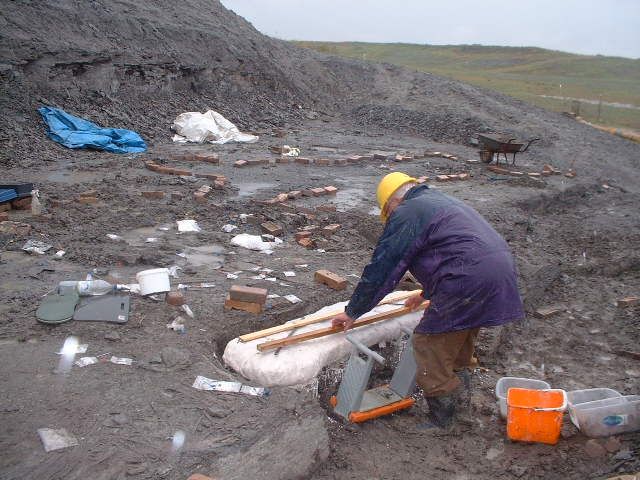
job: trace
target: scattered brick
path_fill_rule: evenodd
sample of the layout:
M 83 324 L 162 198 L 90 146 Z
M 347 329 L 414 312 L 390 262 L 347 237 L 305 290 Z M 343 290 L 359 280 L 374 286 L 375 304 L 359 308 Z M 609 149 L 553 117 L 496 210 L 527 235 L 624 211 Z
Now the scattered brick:
M 285 153 L 282 146 L 269 146 L 268 148 L 272 153 L 279 154 Z M 287 150 L 288 152 L 288 149 Z
M 166 303 L 171 304 L 169 305 L 179 306 L 185 304 L 186 302 L 185 296 L 180 292 L 175 292 L 171 291 L 166 294 L 165 299 Z
M 325 189 L 326 194 L 333 195 L 337 193 L 338 190 L 339 189 L 333 186 L 327 186 L 323 188 Z
M 570 170 L 564 174 L 565 177 L 570 178 L 575 178 L 576 176 L 576 175 L 575 171 L 571 170 Z
M 247 286 L 233 285 L 228 294 L 230 299 L 243 302 L 248 302 L 263 305 L 266 301 L 268 291 L 267 289 Z
M 223 175 L 218 173 L 214 173 L 208 172 L 210 173 L 197 173 L 194 175 L 198 178 L 203 178 L 211 180 L 219 180 L 226 181 L 226 177 Z
M 313 232 L 319 229 L 320 227 L 317 225 L 310 225 L 303 227 L 302 230 L 305 231 Z
M 413 156 L 411 155 L 403 155 L 397 154 L 394 158 L 395 161 L 398 162 L 408 161 L 413 160 Z
M 302 197 L 308 197 L 313 196 L 313 191 L 312 193 L 311 189 L 305 189 L 301 190 Z
M 455 181 L 460 180 L 458 174 L 448 174 L 450 175 L 446 175 L 450 181 Z
M 276 163 L 279 164 L 287 164 L 291 163 L 291 158 L 289 157 L 280 157 L 276 159 Z
M 295 159 L 295 163 L 304 165 L 308 165 L 312 163 L 312 161 L 310 158 L 304 157 L 296 157 Z
M 331 224 L 324 227 L 323 228 L 321 232 L 323 236 L 327 237 L 327 238 L 332 236 L 336 231 L 340 229 L 341 224 Z
M 234 167 L 240 168 L 245 166 L 249 164 L 248 163 L 246 160 L 238 160 L 234 162 Z
M 263 231 L 264 232 L 274 236 L 281 236 L 283 233 L 283 228 L 273 222 L 268 221 L 261 224 L 261 227 Z
M 20 210 L 27 210 L 31 209 L 31 204 L 32 198 L 30 197 L 24 197 L 26 198 L 16 199 L 11 201 L 11 205 L 13 209 Z
M 288 193 L 280 193 L 273 199 L 275 199 L 277 203 L 286 202 L 288 199 Z
M 206 196 L 208 195 L 207 194 L 201 191 L 197 191 L 193 193 L 193 197 L 196 202 L 202 204 L 206 203 L 207 201 Z
M 174 201 L 181 200 L 184 198 L 184 194 L 180 192 L 171 192 L 171 200 Z
M 501 174 L 504 175 L 509 175 L 510 171 L 506 169 L 496 165 L 491 165 L 487 166 L 487 169 L 495 173 Z
M 532 178 L 540 178 L 541 176 L 541 174 L 536 172 L 528 172 L 527 175 Z
M 464 181 L 469 179 L 470 177 L 469 173 L 461 173 L 459 174 L 458 175 L 458 179 Z
M 362 160 L 361 156 L 355 155 L 354 156 L 350 156 L 346 159 L 348 163 L 358 163 Z
M 640 297 L 630 296 L 632 297 L 627 297 L 617 300 L 617 306 L 621 308 L 624 308 L 637 305 L 640 301 Z
M 315 242 L 310 238 L 302 238 L 298 240 L 297 239 L 297 243 L 307 249 L 314 249 L 315 247 Z
M 480 160 L 476 159 L 469 159 L 465 160 L 465 163 L 470 164 L 479 164 L 480 162 Z
M 9 216 L 8 212 L 4 211 L 2 212 L 0 212 L 0 222 L 4 221 L 8 221 L 9 220 Z
M 80 204 L 96 204 L 98 201 L 99 200 L 95 197 L 80 197 L 79 196 L 78 201 Z
M 208 195 L 210 192 L 212 188 L 210 185 L 203 185 L 196 191 L 204 193 L 206 195 Z
M 317 211 L 321 212 L 332 213 L 337 211 L 336 205 L 332 204 L 325 204 L 317 207 L 316 210 Z
M 193 474 L 186 480 L 216 480 L 211 477 L 196 473 L 197 474 Z
M 297 242 L 302 239 L 309 238 L 311 237 L 312 232 L 308 231 L 300 231 L 295 233 L 295 238 L 296 242 Z
M 141 194 L 144 198 L 151 199 L 160 199 L 164 198 L 164 192 L 162 191 L 142 191 Z M 88 195 L 86 196 L 81 194 L 81 198 L 90 196 L 92 195 Z
M 288 199 L 290 199 L 294 200 L 299 198 L 302 196 L 302 192 L 297 190 L 293 191 L 289 191 L 287 195 Z
M 196 161 L 204 162 L 214 164 L 219 164 L 219 159 L 218 155 L 211 153 L 199 153 L 201 154 L 197 154 L 193 155 L 193 159 Z
M 189 170 L 179 169 L 175 168 L 171 168 L 161 167 L 162 172 L 160 173 L 164 173 L 172 175 L 183 176 L 192 176 L 192 172 Z
M 257 166 L 267 164 L 269 163 L 268 159 L 249 159 L 247 160 L 246 160 L 249 166 Z
M 446 182 L 450 180 L 450 179 L 449 175 L 437 175 L 436 177 L 436 181 L 441 182 Z
M 11 203 L 9 202 L 4 203 L 0 204 L 0 212 L 8 211 L 11 210 Z
M 509 174 L 513 176 L 523 176 L 524 174 L 523 172 L 519 171 L 509 171 Z
M 536 317 L 545 319 L 550 317 L 560 312 L 561 310 L 560 308 L 554 307 L 544 307 L 537 309 L 534 313 Z
M 315 281 L 319 283 L 324 284 L 335 290 L 344 290 L 347 286 L 347 281 L 342 277 L 338 275 L 327 270 L 321 270 L 315 271 L 314 277 Z
M 228 295 L 225 300 L 224 307 L 225 310 L 229 310 L 233 309 L 240 310 L 255 314 L 259 314 L 263 311 L 264 305 L 260 303 L 248 302 L 237 300 L 231 299 Z
M 606 456 L 607 450 L 595 439 L 591 439 L 586 442 L 584 447 L 585 451 L 589 457 L 593 458 L 597 458 Z
M 413 153 L 412 155 L 414 159 L 421 159 L 425 157 L 424 153 Z
M 314 160 L 314 164 L 320 166 L 330 166 L 332 162 L 331 161 L 330 159 L 322 158 L 320 159 L 318 159 Z
M 328 193 L 323 187 L 316 187 L 318 188 L 314 188 L 310 189 L 312 193 L 313 196 L 320 196 L 324 195 Z
M 343 166 L 347 164 L 348 163 L 347 159 L 342 159 L 336 159 L 334 162 L 335 165 L 338 166 Z
M 425 176 L 422 176 L 416 179 L 416 183 L 420 184 L 425 183 L 429 181 L 429 177 Z
M 424 153 L 425 157 L 439 157 L 442 155 L 441 152 L 437 151 L 432 152 L 430 151 L 425 151 Z
M 360 155 L 360 159 L 363 161 L 368 161 L 373 160 L 373 155 L 369 154 L 365 154 L 367 155 Z
M 385 160 L 387 159 L 387 155 L 385 154 L 378 153 L 374 153 L 373 155 L 373 159 L 378 160 Z

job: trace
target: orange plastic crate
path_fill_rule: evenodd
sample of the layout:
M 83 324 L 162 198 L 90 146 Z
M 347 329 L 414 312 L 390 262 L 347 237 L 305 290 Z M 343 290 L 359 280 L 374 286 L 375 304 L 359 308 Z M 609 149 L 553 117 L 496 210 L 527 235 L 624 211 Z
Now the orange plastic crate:
M 559 438 L 563 419 L 563 413 L 567 405 L 566 391 L 558 389 L 535 390 L 516 388 L 510 388 L 507 395 L 507 404 L 508 408 L 507 419 L 507 434 L 509 439 L 517 441 L 534 442 L 549 444 L 556 444 Z

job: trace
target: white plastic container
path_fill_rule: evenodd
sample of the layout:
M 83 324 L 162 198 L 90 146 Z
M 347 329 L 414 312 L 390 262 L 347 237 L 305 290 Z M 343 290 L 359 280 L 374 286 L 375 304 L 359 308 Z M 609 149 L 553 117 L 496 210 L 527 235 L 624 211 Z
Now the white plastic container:
M 500 411 L 501 417 L 506 420 L 507 416 L 507 396 L 509 388 L 520 388 L 542 390 L 550 389 L 551 387 L 549 383 L 540 380 L 516 377 L 502 377 L 497 382 L 495 391 Z
M 614 398 L 623 396 L 618 391 L 608 388 L 591 388 L 593 389 L 574 390 L 567 393 L 569 415 L 572 422 L 575 426 L 579 428 L 579 423 L 575 416 L 574 412 L 576 407 L 581 404 L 609 398 Z
M 169 270 L 166 268 L 159 268 L 155 269 L 146 270 L 136 273 L 136 279 L 140 286 L 140 295 L 147 295 L 166 292 L 170 291 Z
M 640 430 L 640 395 L 629 395 L 602 399 L 570 406 L 570 414 L 572 422 L 579 428 L 582 433 L 590 437 L 602 437 Z

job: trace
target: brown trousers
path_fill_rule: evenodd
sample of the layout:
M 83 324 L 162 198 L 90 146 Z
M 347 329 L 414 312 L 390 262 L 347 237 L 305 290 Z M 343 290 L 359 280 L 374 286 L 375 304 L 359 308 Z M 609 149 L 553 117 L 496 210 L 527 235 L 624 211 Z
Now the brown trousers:
M 423 389 L 425 397 L 431 397 L 447 395 L 456 389 L 462 383 L 454 371 L 467 367 L 474 367 L 479 363 L 474 355 L 475 342 L 480 328 L 436 334 L 422 334 L 414 333 L 413 338 L 414 354 L 417 366 L 417 375 L 416 380 L 419 386 Z

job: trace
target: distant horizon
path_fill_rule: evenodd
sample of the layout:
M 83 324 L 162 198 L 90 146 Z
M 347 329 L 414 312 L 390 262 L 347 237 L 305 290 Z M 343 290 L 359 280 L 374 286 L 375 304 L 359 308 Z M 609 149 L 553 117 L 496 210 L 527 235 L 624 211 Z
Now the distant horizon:
M 472 45 L 523 48 L 537 48 L 580 55 L 615 57 L 640 60 L 640 0 L 522 0 L 518 2 L 507 0 L 486 0 L 481 4 L 474 0 L 450 0 L 446 2 L 430 0 L 404 0 L 398 4 L 391 4 L 385 0 L 353 0 L 349 2 L 337 0 L 221 0 L 222 4 L 244 18 L 263 34 L 286 41 L 350 42 L 447 46 Z

